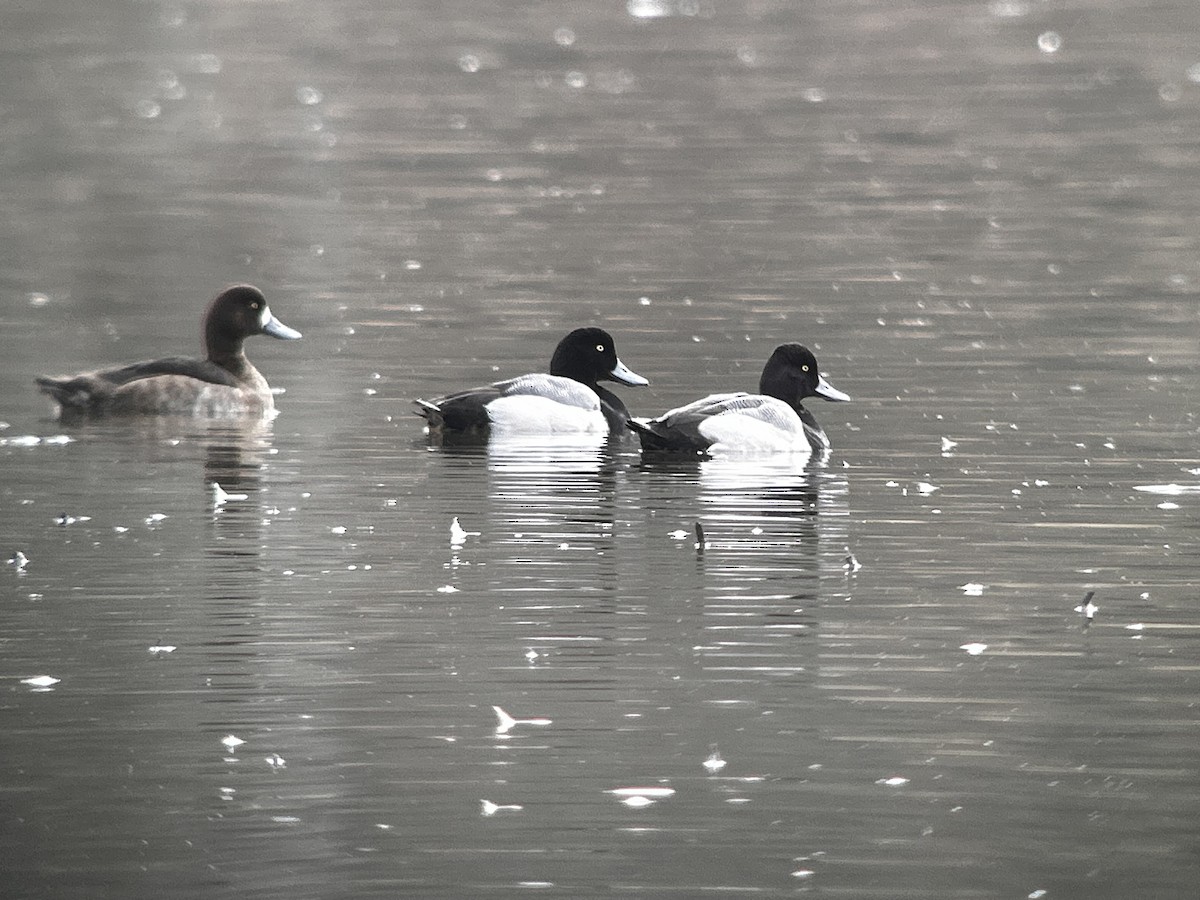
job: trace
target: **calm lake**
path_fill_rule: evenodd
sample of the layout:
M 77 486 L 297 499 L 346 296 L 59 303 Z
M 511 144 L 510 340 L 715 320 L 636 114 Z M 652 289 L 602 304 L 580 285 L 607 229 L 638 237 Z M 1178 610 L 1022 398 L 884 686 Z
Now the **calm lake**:
M 0 582 L 0 894 L 7 898 L 464 898 L 468 897 L 1193 898 L 1200 879 L 1200 431 L 1195 399 L 1200 328 L 1200 4 L 1181 2 L 655 0 L 254 3 L 98 0 L 5 6 L 0 48 Z M 809 402 L 833 443 L 829 458 L 755 457 L 664 463 L 641 460 L 635 440 L 431 448 L 410 401 L 545 368 L 560 336 L 589 323 L 609 329 L 623 361 L 652 384 L 615 389 L 635 414 L 652 415 L 711 392 L 752 389 L 777 343 L 803 341 L 851 403 Z M 279 393 L 275 421 L 59 424 L 32 378 L 196 351 L 206 302 L 234 281 L 255 283 L 302 342 L 250 339 L 246 351 Z

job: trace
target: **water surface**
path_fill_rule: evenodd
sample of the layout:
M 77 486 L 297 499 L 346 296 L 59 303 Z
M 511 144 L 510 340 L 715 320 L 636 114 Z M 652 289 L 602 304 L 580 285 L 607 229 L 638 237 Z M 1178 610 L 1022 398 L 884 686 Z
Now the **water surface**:
M 928 2 L 896 9 L 856 3 L 330 4 L 109 3 L 10 10 L 0 34 L 0 157 L 8 214 L 0 225 L 0 556 L 26 558 L 0 570 L 0 834 L 6 897 L 828 896 L 832 897 L 1191 897 L 1198 872 L 1196 505 L 1196 156 L 1200 127 L 1194 5 Z M 543 368 L 563 332 L 593 322 L 611 330 L 623 360 L 653 384 L 617 390 L 636 414 L 655 413 L 716 390 L 751 389 L 776 343 L 802 340 L 852 404 L 813 404 L 835 447 L 829 458 L 643 462 L 632 442 L 431 449 L 409 400 Z M 255 282 L 303 342 L 250 341 L 248 352 L 280 393 L 275 422 L 58 425 L 32 376 L 193 351 L 203 304 L 229 281 Z M 1075 608 L 1090 589 L 1100 609 L 1089 627 Z M 242 497 L 215 505 L 211 483 Z

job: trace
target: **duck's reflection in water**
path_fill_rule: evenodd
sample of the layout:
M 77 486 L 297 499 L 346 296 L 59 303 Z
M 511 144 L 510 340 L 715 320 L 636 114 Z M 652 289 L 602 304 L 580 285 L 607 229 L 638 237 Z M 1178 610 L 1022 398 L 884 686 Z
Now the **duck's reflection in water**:
M 847 493 L 845 480 L 831 473 L 820 460 L 793 454 L 721 456 L 688 462 L 642 462 L 643 473 L 661 480 L 644 498 L 656 520 L 672 523 L 667 536 L 696 548 L 694 576 L 680 578 L 680 591 L 700 615 L 696 620 L 694 659 L 708 679 L 744 684 L 748 694 L 756 694 L 762 685 L 810 680 L 816 669 L 816 631 L 824 595 L 844 584 L 842 568 Z
M 456 514 L 466 532 L 480 532 L 449 552 L 449 589 L 462 592 L 461 601 L 472 603 L 472 625 L 495 629 L 511 660 L 559 661 L 589 668 L 611 656 L 613 620 L 620 589 L 618 494 L 628 474 L 629 459 L 602 434 L 532 438 L 495 438 L 481 448 L 441 447 L 444 462 L 437 477 L 447 479 L 435 489 L 444 496 L 462 498 L 444 513 L 447 523 Z
M 269 423 L 257 423 L 241 426 L 222 425 L 209 427 L 202 438 L 205 449 L 204 480 L 211 497 L 213 485 L 218 485 L 228 494 L 247 494 L 238 500 L 249 500 L 261 490 L 262 472 L 272 451 L 272 433 Z M 224 511 L 224 504 L 214 500 L 213 506 Z M 244 508 L 255 506 L 251 503 Z M 230 510 L 238 509 L 231 505 Z
M 582 435 L 553 441 L 522 439 L 491 440 L 487 452 L 489 514 L 493 545 L 501 551 L 492 563 L 498 567 L 491 585 L 499 591 L 544 593 L 566 591 L 610 595 L 615 589 L 616 575 L 611 555 L 615 518 L 615 494 L 620 467 L 604 436 Z
M 260 675 L 255 658 L 262 640 L 262 615 L 267 578 L 265 570 L 263 531 L 269 505 L 264 501 L 263 472 L 270 454 L 272 435 L 269 423 L 212 425 L 203 436 L 205 455 L 201 500 L 209 509 L 209 526 L 205 534 L 203 584 L 209 624 L 204 645 L 208 669 L 206 685 L 218 692 L 209 698 L 219 703 L 234 699 L 226 691 L 251 690 Z

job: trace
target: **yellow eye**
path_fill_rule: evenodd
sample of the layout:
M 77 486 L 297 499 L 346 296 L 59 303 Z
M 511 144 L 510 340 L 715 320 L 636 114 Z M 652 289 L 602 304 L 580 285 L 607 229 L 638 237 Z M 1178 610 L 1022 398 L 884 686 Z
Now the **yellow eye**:
M 809 366 L 805 364 L 801 367 L 803 372 L 808 372 L 809 370 Z
M 256 300 L 251 303 L 251 308 L 255 310 L 259 309 L 259 304 Z
M 596 346 L 596 350 L 602 353 L 605 351 L 605 346 L 602 344 L 597 344 Z

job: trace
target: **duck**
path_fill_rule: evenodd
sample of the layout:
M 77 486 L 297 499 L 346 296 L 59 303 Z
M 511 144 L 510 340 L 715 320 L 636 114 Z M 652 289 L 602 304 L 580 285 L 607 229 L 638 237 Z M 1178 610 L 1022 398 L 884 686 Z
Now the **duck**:
M 170 415 L 204 417 L 274 416 L 274 397 L 266 379 L 248 360 L 242 347 L 247 337 L 262 334 L 284 340 L 297 340 L 303 335 L 274 317 L 262 292 L 252 285 L 240 284 L 227 287 L 212 300 L 203 317 L 205 358 L 169 357 L 65 376 L 37 376 L 36 385 L 58 403 L 60 418 L 163 416 Z
M 834 387 L 821 375 L 814 354 L 800 343 L 785 343 L 776 347 L 763 368 L 757 394 L 742 392 L 710 395 L 651 419 L 630 419 L 627 424 L 639 437 L 643 454 L 687 454 L 705 456 L 716 453 L 761 452 L 823 453 L 829 451 L 830 441 L 802 400 L 817 396 L 830 401 L 849 401 L 851 397 Z
M 612 335 L 597 326 L 574 329 L 559 342 L 550 361 L 550 374 L 533 373 L 427 400 L 415 400 L 416 413 L 426 419 L 429 435 L 444 438 L 481 439 L 496 435 L 625 434 L 629 413 L 619 396 L 598 384 L 602 379 L 630 386 L 645 386 L 650 381 L 627 367 L 617 356 Z

